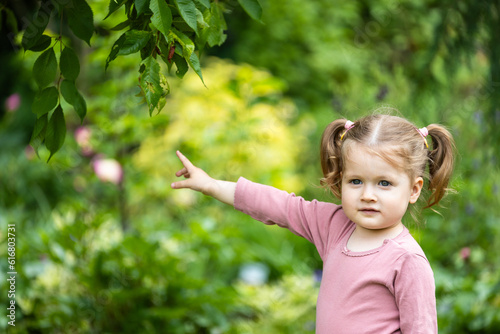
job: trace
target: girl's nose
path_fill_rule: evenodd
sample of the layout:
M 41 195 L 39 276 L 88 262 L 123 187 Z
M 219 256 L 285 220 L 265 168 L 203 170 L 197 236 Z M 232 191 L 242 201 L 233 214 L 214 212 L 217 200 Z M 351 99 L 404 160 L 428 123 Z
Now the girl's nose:
M 377 200 L 374 192 L 372 187 L 368 186 L 365 186 L 363 189 L 361 196 L 361 200 L 364 201 L 369 202 L 373 202 Z

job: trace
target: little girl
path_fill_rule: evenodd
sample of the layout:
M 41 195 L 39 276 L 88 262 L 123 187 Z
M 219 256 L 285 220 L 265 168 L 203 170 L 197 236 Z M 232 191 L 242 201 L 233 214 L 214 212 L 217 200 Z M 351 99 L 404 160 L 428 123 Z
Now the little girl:
M 349 334 L 372 333 L 437 333 L 437 320 L 433 272 L 424 252 L 402 223 L 402 218 L 410 205 L 417 202 L 425 185 L 429 192 L 426 208 L 438 204 L 445 194 L 453 167 L 453 140 L 446 128 L 435 124 L 419 129 L 405 119 L 395 116 L 374 114 L 352 122 L 342 119 L 331 122 L 323 133 L 320 151 L 321 164 L 324 177 L 320 182 L 341 200 L 341 205 L 305 200 L 277 189 L 240 178 L 237 183 L 216 180 L 194 165 L 178 151 L 177 154 L 184 166 L 175 176 L 184 176 L 186 180 L 172 183 L 172 188 L 190 188 L 222 201 L 266 224 L 277 224 L 307 239 L 315 245 L 323 261 L 323 276 L 317 302 L 316 333 L 344 333 Z M 432 146 L 425 141 L 428 135 L 432 138 Z

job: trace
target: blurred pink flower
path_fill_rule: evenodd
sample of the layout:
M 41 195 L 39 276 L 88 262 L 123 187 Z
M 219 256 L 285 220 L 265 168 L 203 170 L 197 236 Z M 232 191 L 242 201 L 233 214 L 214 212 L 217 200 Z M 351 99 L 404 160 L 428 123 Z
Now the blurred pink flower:
M 467 261 L 469 259 L 471 252 L 470 248 L 469 247 L 465 247 L 460 250 L 460 257 L 463 261 Z
M 31 145 L 27 145 L 25 148 L 25 155 L 28 160 L 32 160 L 35 156 L 35 152 L 32 146 Z
M 90 128 L 84 126 L 80 126 L 75 130 L 74 135 L 75 139 L 77 143 L 80 147 L 84 156 L 89 156 L 93 154 L 94 153 L 91 145 L 90 140 L 92 132 L 91 132 Z
M 118 161 L 111 159 L 98 158 L 93 161 L 93 168 L 98 178 L 102 181 L 108 181 L 112 183 L 117 184 L 121 183 L 123 176 L 123 171 L 122 167 Z
M 7 98 L 5 102 L 5 107 L 8 112 L 12 112 L 16 111 L 19 107 L 21 103 L 21 98 L 19 94 L 18 93 L 14 93 Z

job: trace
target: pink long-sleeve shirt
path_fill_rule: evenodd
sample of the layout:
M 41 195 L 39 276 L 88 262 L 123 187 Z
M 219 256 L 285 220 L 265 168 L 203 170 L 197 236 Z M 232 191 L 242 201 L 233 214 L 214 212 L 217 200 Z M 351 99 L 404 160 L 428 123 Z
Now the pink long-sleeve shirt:
M 268 225 L 276 224 L 289 230 L 295 234 L 304 237 L 315 245 L 323 262 L 323 274 L 317 302 L 316 334 L 334 333 L 338 334 L 389 333 L 423 333 L 428 334 L 437 333 L 437 321 L 434 279 L 432 269 L 421 248 L 405 227 L 402 233 L 393 239 L 387 240 L 378 248 L 364 252 L 353 252 L 347 249 L 347 242 L 355 228 L 355 224 L 346 217 L 341 206 L 314 200 L 308 201 L 272 187 L 259 184 L 241 178 L 237 181 L 234 203 L 236 209 Z

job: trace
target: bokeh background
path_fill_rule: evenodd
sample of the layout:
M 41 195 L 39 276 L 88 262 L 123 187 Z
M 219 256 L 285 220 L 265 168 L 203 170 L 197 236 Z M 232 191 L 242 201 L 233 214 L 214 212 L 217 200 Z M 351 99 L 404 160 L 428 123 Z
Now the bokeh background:
M 395 108 L 420 127 L 434 122 L 447 125 L 457 141 L 457 165 L 451 184 L 456 193 L 449 195 L 437 212 L 422 210 L 418 223 L 406 218 L 406 223 L 426 252 L 435 273 L 440 333 L 498 333 L 500 329 L 500 172 L 498 166 L 500 138 L 500 4 L 496 1 L 443 1 L 423 0 L 337 1 L 259 0 L 264 8 L 262 22 L 251 20 L 240 7 L 228 5 L 226 43 L 208 51 L 201 58 L 206 88 L 191 70 L 182 81 L 166 71 L 172 91 L 162 112 L 151 117 L 137 95 L 138 55 L 117 58 L 104 72 L 105 60 L 119 33 L 108 30 L 125 17 L 118 12 L 104 21 L 109 0 L 89 0 L 97 30 L 89 47 L 74 39 L 82 67 L 77 85 L 87 101 L 88 113 L 83 125 L 69 106 L 64 107 L 68 130 L 64 147 L 47 163 L 48 152 L 41 148 L 39 159 L 28 144 L 35 119 L 30 109 L 37 88 L 30 72 L 37 54 L 20 50 L 9 32 L 8 18 L 3 14 L 0 53 L 0 290 L 0 331 L 23 333 L 314 333 L 316 298 L 323 266 L 313 245 L 283 229 L 266 226 L 208 197 L 186 190 L 170 190 L 175 171 L 181 167 L 174 153 L 178 149 L 213 176 L 235 182 L 240 176 L 299 194 L 307 199 L 336 200 L 320 186 L 319 139 L 326 124 L 341 116 L 354 120 L 379 107 Z M 16 328 L 7 325 L 7 224 L 16 224 Z M 37 9 L 37 1 L 0 1 L 14 10 L 20 23 Z M 48 29 L 57 29 L 56 21 Z

